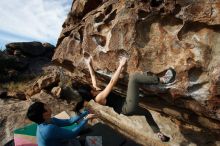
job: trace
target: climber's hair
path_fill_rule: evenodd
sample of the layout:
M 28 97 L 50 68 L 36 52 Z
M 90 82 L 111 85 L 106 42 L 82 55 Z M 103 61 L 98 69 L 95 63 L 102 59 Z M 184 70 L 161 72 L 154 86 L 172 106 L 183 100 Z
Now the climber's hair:
M 89 85 L 84 83 L 80 83 L 80 82 L 75 80 L 72 85 L 74 89 L 76 89 L 82 98 L 81 99 L 76 105 L 74 110 L 75 110 L 76 113 L 80 113 L 80 111 L 83 107 L 84 101 L 91 101 L 89 100 L 93 99 L 93 97 L 92 92 L 91 94 L 92 89 Z
M 45 120 L 43 118 L 43 113 L 47 112 L 46 111 L 44 107 L 45 104 L 41 102 L 36 102 L 34 103 L 29 107 L 26 115 L 28 119 L 38 124 L 40 124 L 44 122 Z

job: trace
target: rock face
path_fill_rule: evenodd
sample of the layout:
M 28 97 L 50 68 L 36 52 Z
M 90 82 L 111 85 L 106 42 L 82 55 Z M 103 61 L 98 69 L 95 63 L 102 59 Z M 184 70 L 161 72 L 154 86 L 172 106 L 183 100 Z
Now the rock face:
M 41 90 L 49 87 L 52 86 L 51 88 L 54 86 L 52 85 L 57 85 L 59 81 L 59 77 L 58 74 L 54 73 L 56 74 L 52 74 L 44 76 L 38 79 L 33 85 L 33 86 L 28 89 L 26 93 L 29 97 L 40 92 Z
M 169 86 L 159 88 L 153 87 L 151 88 L 143 87 L 144 95 L 154 94 L 160 97 L 168 103 L 179 108 L 188 110 L 198 115 L 210 118 L 219 123 L 220 119 L 220 57 L 219 59 L 220 51 L 220 3 L 216 0 L 165 0 L 157 3 L 153 0 L 152 1 L 142 0 L 110 0 L 105 2 L 93 0 L 77 0 L 73 2 L 71 11 L 63 25 L 63 29 L 58 40 L 57 47 L 53 59 L 53 61 L 72 68 L 85 69 L 82 59 L 85 53 L 93 56 L 95 69 L 107 75 L 116 69 L 119 56 L 127 56 L 129 59 L 127 65 L 126 72 L 131 73 L 137 71 L 150 71 L 156 74 L 160 74 L 170 67 L 174 68 L 177 74 L 175 83 Z M 108 80 L 102 80 L 98 77 L 103 85 Z M 124 88 L 118 87 L 126 90 L 126 83 Z M 95 3 L 95 5 L 90 5 L 90 3 Z
M 189 145 L 196 146 L 211 146 L 216 145 L 216 146 L 220 145 L 220 141 L 219 134 L 208 132 L 204 130 L 194 126 L 186 124 L 184 124 L 179 121 L 163 115 L 154 111 L 150 110 L 144 111 L 139 107 L 137 114 L 133 116 L 124 116 L 126 115 L 116 113 L 113 109 L 107 106 L 103 106 L 93 101 L 89 101 L 88 108 L 92 109 L 93 112 L 104 122 L 110 125 L 114 129 L 134 140 L 139 144 L 145 146 L 184 146 Z M 161 142 L 155 134 L 160 131 L 169 137 L 170 141 L 165 143 Z
M 26 100 L 26 96 L 25 93 L 21 92 L 16 92 L 8 91 L 7 96 L 9 98 L 19 99 L 22 100 Z

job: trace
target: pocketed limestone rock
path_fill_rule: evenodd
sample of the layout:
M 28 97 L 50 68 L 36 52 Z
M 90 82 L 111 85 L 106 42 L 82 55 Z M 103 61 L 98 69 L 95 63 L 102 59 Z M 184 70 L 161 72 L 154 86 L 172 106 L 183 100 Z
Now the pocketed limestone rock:
M 220 3 L 216 0 L 211 1 L 207 0 L 188 0 L 184 1 L 180 0 L 166 0 L 157 5 L 151 4 L 151 1 L 139 0 L 110 0 L 103 3 L 99 3 L 93 0 L 97 5 L 94 8 L 86 7 L 86 3 L 93 1 L 84 1 L 85 4 L 81 5 L 82 0 L 76 0 L 73 4 L 58 41 L 55 53 L 53 57 L 53 61 L 84 72 L 85 80 L 89 81 L 88 71 L 83 62 L 83 58 L 85 53 L 93 57 L 94 70 L 100 73 L 97 78 L 103 86 L 110 81 L 108 77 L 116 70 L 119 56 L 128 56 L 127 68 L 124 70 L 127 74 L 138 71 L 150 71 L 159 75 L 171 67 L 177 72 L 176 80 L 174 84 L 160 88 L 154 88 L 142 87 L 144 95 L 156 95 L 173 106 L 189 110 L 198 115 L 220 121 L 219 114 L 219 104 L 220 100 L 219 95 L 220 91 L 219 84 L 220 80 L 219 75 L 220 68 L 219 65 L 220 59 L 219 57 L 220 53 L 219 49 L 220 45 L 220 16 L 219 18 Z M 126 82 L 121 84 L 125 86 L 118 85 L 117 88 L 121 90 L 123 96 L 126 92 Z M 127 81 L 128 77 L 123 80 Z

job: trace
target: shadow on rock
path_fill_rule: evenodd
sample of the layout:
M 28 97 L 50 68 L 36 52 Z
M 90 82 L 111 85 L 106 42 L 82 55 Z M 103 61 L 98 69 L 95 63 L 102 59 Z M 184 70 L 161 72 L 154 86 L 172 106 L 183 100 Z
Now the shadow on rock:
M 184 142 L 180 143 L 180 146 L 185 146 L 193 143 L 199 146 L 218 146 L 217 141 L 220 141 L 220 139 L 219 135 L 220 133 L 214 133 L 214 132 L 207 130 L 196 128 L 191 127 L 187 127 L 180 125 L 180 130 L 182 134 L 187 141 L 182 141 Z

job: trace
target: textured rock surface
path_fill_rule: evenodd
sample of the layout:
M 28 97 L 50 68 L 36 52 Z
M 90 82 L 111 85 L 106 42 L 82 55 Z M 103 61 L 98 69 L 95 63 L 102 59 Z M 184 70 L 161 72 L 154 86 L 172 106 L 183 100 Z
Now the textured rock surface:
M 43 76 L 36 81 L 32 86 L 32 87 L 29 88 L 26 93 L 28 96 L 32 96 L 33 95 L 40 92 L 41 90 L 49 87 L 52 86 L 51 88 L 54 86 L 52 85 L 57 85 L 59 81 L 59 77 L 58 74 L 55 73 L 51 73 L 51 74 Z
M 79 69 L 84 69 L 83 61 L 83 54 L 87 53 L 93 56 L 95 69 L 107 75 L 115 70 L 117 66 L 117 61 L 120 56 L 125 55 L 129 58 L 126 72 L 131 73 L 137 71 L 149 71 L 158 74 L 164 71 L 169 67 L 173 67 L 177 72 L 176 83 L 168 87 L 156 88 L 146 88 L 145 94 L 156 94 L 165 99 L 169 104 L 192 111 L 196 114 L 218 120 L 220 120 L 220 72 L 219 57 L 220 53 L 219 49 L 220 45 L 220 3 L 216 0 L 167 0 L 156 5 L 150 5 L 150 2 L 146 0 L 110 0 L 104 3 L 94 0 L 95 6 L 89 5 L 92 0 L 85 1 L 75 0 L 67 19 L 64 23 L 62 32 L 58 40 L 57 47 L 53 59 L 54 61 L 73 68 L 73 66 Z M 101 83 L 108 83 L 102 80 Z
M 61 90 L 63 90 L 59 87 L 54 87 L 51 91 L 52 95 L 56 97 L 60 97 L 61 93 Z
M 94 111 L 96 115 L 102 119 L 102 120 L 110 125 L 115 129 L 128 137 L 132 139 L 135 139 L 136 142 L 142 145 L 148 145 L 152 146 L 154 145 L 161 146 L 165 146 L 167 145 L 162 143 L 158 141 L 148 135 L 147 136 L 147 132 L 144 132 L 149 130 L 145 129 L 144 130 L 143 124 L 140 120 L 140 118 L 138 122 L 137 118 L 130 118 L 124 115 L 119 115 L 112 110 L 107 107 L 101 106 L 101 105 L 94 102 L 95 101 L 90 101 L 88 107 Z M 152 136 L 154 134 L 150 135 Z M 145 125 L 146 127 L 146 124 Z
M 26 100 L 26 96 L 25 93 L 21 92 L 22 91 L 18 92 L 8 91 L 7 96 L 9 98 L 19 99 L 22 100 Z
M 89 106 L 103 122 L 108 124 L 118 131 L 122 133 L 130 138 L 135 140 L 138 143 L 145 146 L 167 146 L 165 145 L 174 146 L 211 146 L 216 145 L 216 146 L 220 145 L 220 141 L 219 134 L 205 131 L 206 130 L 190 125 L 182 123 L 176 120 L 159 113 L 149 110 L 150 111 L 139 112 L 139 115 L 131 116 L 126 116 L 122 114 L 117 114 L 112 108 L 105 106 L 100 105 L 94 102 L 95 101 L 90 101 Z M 170 137 L 170 141 L 166 143 L 162 143 L 158 138 L 155 133 L 159 131 Z

